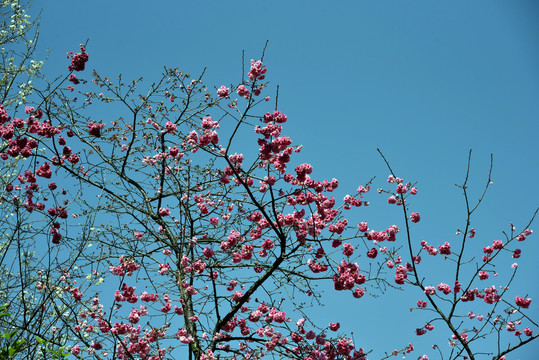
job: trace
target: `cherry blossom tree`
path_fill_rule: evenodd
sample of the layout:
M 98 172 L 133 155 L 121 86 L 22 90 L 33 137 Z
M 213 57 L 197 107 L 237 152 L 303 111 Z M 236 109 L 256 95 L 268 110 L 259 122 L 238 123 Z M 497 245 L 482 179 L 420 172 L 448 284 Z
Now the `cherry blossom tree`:
M 23 162 L 28 158 L 20 154 L 3 160 L 0 176 L 0 215 L 2 219 L 0 226 L 2 237 L 0 241 L 0 340 L 0 358 L 10 358 L 35 353 L 38 346 L 48 351 L 48 357 L 61 355 L 58 343 L 54 344 L 44 339 L 50 323 L 57 319 L 56 312 L 43 310 L 43 306 L 53 294 L 42 290 L 41 294 L 36 294 L 37 274 L 38 268 L 49 268 L 42 262 L 44 258 L 36 254 L 32 240 L 39 230 L 33 227 L 33 222 L 25 213 L 13 212 L 14 208 L 7 200 L 9 196 L 10 183 L 19 175 L 17 171 L 30 165 Z M 5 112 L 16 113 L 27 101 L 34 89 L 34 81 L 42 79 L 41 69 L 44 62 L 36 57 L 36 46 L 39 33 L 39 16 L 33 20 L 28 14 L 31 1 L 6 0 L 0 3 L 1 22 L 0 27 L 0 101 L 3 122 Z M 0 144 L 1 153 L 7 150 L 13 125 L 20 126 L 20 118 L 10 125 L 2 126 L 3 135 Z
M 36 48 L 39 31 L 39 18 L 32 20 L 28 14 L 28 10 L 30 6 L 30 1 L 4 0 L 0 5 L 0 12 L 2 20 L 0 27 L 0 45 L 1 51 L 0 56 L 1 60 L 0 65 L 1 76 L 0 81 L 0 102 L 6 107 L 21 105 L 25 103 L 32 92 L 33 88 L 33 81 L 41 76 L 41 69 L 44 62 L 36 58 Z
M 414 238 L 412 229 L 423 220 L 412 199 L 421 194 L 415 182 L 399 178 L 386 160 L 390 174 L 384 188 L 373 191 L 375 179 L 371 179 L 340 200 L 331 195 L 340 182 L 316 177 L 315 167 L 300 158 L 301 147 L 286 135 L 287 116 L 269 91 L 263 59 L 252 62 L 244 80 L 233 85 L 205 86 L 202 75 L 195 77 L 178 69 L 166 68 L 160 80 L 144 88 L 142 81 L 115 80 L 86 69 L 90 56 L 83 44 L 70 58 L 65 75 L 38 92 L 33 104 L 28 103 L 23 116 L 0 109 L 0 133 L 7 143 L 0 156 L 3 162 L 21 155 L 28 160 L 17 163 L 17 175 L 6 182 L 3 206 L 14 214 L 8 221 L 13 240 L 3 254 L 21 253 L 11 243 L 42 255 L 39 262 L 28 269 L 22 260 L 18 272 L 32 271 L 32 296 L 41 297 L 39 311 L 51 315 L 34 330 L 13 321 L 26 336 L 36 338 L 35 356 L 47 357 L 41 347 L 53 344 L 60 358 L 68 347 L 71 355 L 81 359 L 249 359 L 270 358 L 303 359 L 367 359 L 372 348 L 339 331 L 339 315 L 328 324 L 317 323 L 312 309 L 323 301 L 327 285 L 361 305 L 361 298 L 394 286 L 417 292 L 417 310 L 431 311 L 432 321 L 411 332 L 409 345 L 387 353 L 387 357 L 414 352 L 413 339 L 429 331 L 445 331 L 451 343 L 435 346 L 442 358 L 500 358 L 537 338 L 537 317 L 524 290 L 509 288 L 518 271 L 516 265 L 508 282 L 500 284 L 492 280 L 496 272 L 494 264 L 523 256 L 531 222 L 521 228 L 511 227 L 504 240 L 496 240 L 484 248 L 469 240 L 476 236 L 471 219 L 489 188 L 490 173 L 482 196 L 474 202 L 468 194 L 468 173 L 461 187 L 466 204 L 466 221 L 459 241 L 434 245 Z M 401 219 L 389 219 L 382 229 L 368 226 L 369 202 L 382 201 L 402 209 Z M 422 265 L 422 256 L 452 264 L 443 282 L 434 283 Z M 10 296 L 9 300 L 13 307 L 24 306 L 24 297 Z M 473 349 L 481 342 L 492 344 L 488 354 Z M 470 311 L 479 302 L 481 314 Z

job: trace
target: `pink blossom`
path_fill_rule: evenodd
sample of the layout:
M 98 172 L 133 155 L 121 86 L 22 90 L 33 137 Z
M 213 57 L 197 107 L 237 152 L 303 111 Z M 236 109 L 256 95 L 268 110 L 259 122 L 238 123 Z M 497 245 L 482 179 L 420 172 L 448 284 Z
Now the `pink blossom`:
M 78 80 L 74 74 L 71 74 L 69 78 L 69 81 L 76 85 L 80 83 L 80 81 Z
M 256 60 L 251 60 L 251 66 L 250 71 L 248 74 L 249 78 L 253 81 L 259 80 L 263 80 L 265 77 L 264 73 L 265 74 L 267 70 L 267 68 L 263 66 L 263 64 L 260 60 L 254 61 Z
M 84 46 L 81 43 L 80 47 L 81 53 L 77 53 L 73 55 L 71 62 L 71 63 L 68 67 L 69 72 L 70 71 L 81 71 L 85 69 L 85 63 L 88 61 L 89 57 L 85 50 Z
M 137 309 L 133 309 L 130 314 L 128 318 L 129 322 L 133 324 L 137 324 L 139 322 L 140 318 L 140 311 Z
M 513 322 L 509 321 L 510 322 L 507 322 L 506 326 L 506 330 L 511 332 L 515 331 L 516 327 L 515 329 L 515 324 Z
M 52 171 L 50 167 L 50 163 L 46 162 L 44 162 L 36 172 L 36 176 L 37 174 L 38 176 L 50 179 L 52 175 Z
M 75 345 L 75 346 L 71 348 L 70 352 L 74 355 L 79 355 L 81 351 L 80 347 L 78 346 L 80 345 Z
M 439 283 L 441 284 L 437 285 L 438 290 L 443 292 L 446 295 L 452 292 L 450 286 L 444 283 Z M 426 293 L 426 290 L 425 291 Z
M 493 243 L 492 248 L 498 250 L 503 248 L 503 244 L 501 240 L 497 240 L 493 241 Z
M 340 323 L 336 322 L 338 323 L 330 323 L 329 326 L 330 330 L 335 331 L 337 331 L 340 327 Z
M 416 212 L 413 212 L 410 216 L 411 221 L 415 223 L 419 222 L 420 220 L 420 214 Z
M 217 93 L 219 97 L 228 98 L 230 89 L 226 87 L 223 84 L 217 91 Z
M 276 323 L 281 323 L 285 322 L 286 318 L 285 312 L 283 311 L 278 311 L 274 308 L 273 307 L 269 314 L 273 321 L 278 322 Z
M 159 269 L 158 273 L 162 275 L 166 274 L 170 269 L 170 265 L 167 263 L 165 264 L 159 264 Z
M 407 187 L 402 184 L 398 184 L 396 190 L 397 193 L 399 194 L 403 194 L 407 192 Z
M 176 146 L 174 146 L 169 149 L 169 152 L 172 157 L 176 157 L 177 156 L 179 152 L 179 148 Z
M 356 288 L 353 293 L 354 298 L 361 298 L 364 294 L 365 292 L 363 288 Z
M 291 336 L 292 340 L 297 343 L 303 342 L 304 340 L 302 336 L 296 333 L 292 333 Z
M 72 154 L 68 159 L 69 162 L 73 164 L 74 164 L 78 163 L 80 159 L 78 155 L 74 154 Z
M 206 258 L 210 258 L 212 257 L 214 253 L 212 249 L 208 247 L 206 247 L 203 251 L 204 256 L 208 257 Z
M 249 91 L 244 85 L 240 85 L 237 89 L 237 91 L 238 95 L 247 99 L 249 98 Z
M 446 242 L 442 245 L 440 245 L 438 246 L 440 250 L 440 254 L 446 255 L 450 255 L 451 253 L 451 249 L 450 251 L 451 245 L 447 242 Z
M 434 295 L 436 291 L 435 292 L 435 288 L 431 286 L 429 286 L 425 287 L 425 291 L 424 289 L 425 294 L 430 295 Z
M 362 222 L 358 224 L 359 231 L 362 232 L 367 232 L 368 230 L 368 223 L 366 222 Z
M 167 208 L 160 208 L 159 211 L 159 215 L 163 217 L 169 216 L 170 214 L 170 210 Z
M 167 133 L 172 134 L 176 131 L 177 127 L 176 124 L 175 124 L 170 121 L 168 121 L 165 126 L 166 130 Z
M 487 254 L 491 254 L 493 252 L 493 248 L 489 246 L 485 247 L 483 247 L 483 252 Z
M 352 341 L 353 340 L 349 339 L 342 338 L 337 341 L 336 347 L 338 353 L 345 356 L 349 356 L 350 352 L 354 349 L 354 344 L 353 346 Z
M 353 255 L 354 251 L 354 249 L 352 245 L 347 243 L 346 242 L 343 246 L 343 253 L 344 255 L 349 257 Z
M 233 301 L 238 301 L 243 297 L 243 293 L 240 291 L 236 291 L 233 293 L 232 300 Z
M 172 308 L 171 303 L 166 303 L 162 308 L 161 306 L 161 311 L 165 313 L 169 312 L 171 309 Z
M 460 337 L 465 344 L 468 340 L 468 334 L 466 333 L 462 333 L 461 332 Z M 453 339 L 457 339 L 457 337 L 454 333 L 452 336 Z
M 313 167 L 309 164 L 305 164 L 298 165 L 295 169 L 295 170 L 297 174 L 296 180 L 299 182 L 303 182 L 307 179 L 307 175 L 312 173 L 313 169 Z
M 140 265 L 136 264 L 134 260 L 126 257 L 122 255 L 121 257 L 120 255 L 120 264 L 116 266 L 110 266 L 109 269 L 112 274 L 120 276 L 126 276 L 124 275 L 130 276 L 132 275 L 134 271 L 138 270 L 140 267 Z
M 154 302 L 158 300 L 158 294 L 148 294 L 147 292 L 143 292 L 140 297 L 141 300 L 147 302 L 149 302 L 154 301 Z
M 188 335 L 186 336 L 179 336 L 178 339 L 184 344 L 188 344 L 194 341 L 192 335 Z
M 531 298 L 521 298 L 517 296 L 515 299 L 515 302 L 517 306 L 521 307 L 526 309 L 530 307 L 529 306 L 532 300 Z
M 101 131 L 105 126 L 105 124 L 103 123 L 99 123 L 89 122 L 87 126 L 88 126 L 89 130 L 89 134 L 99 138 L 100 136 L 101 138 Z
M 262 247 L 265 250 L 269 250 L 273 248 L 275 246 L 272 240 L 271 239 L 267 239 L 263 242 Z
M 74 288 L 70 290 L 70 291 L 73 297 L 76 301 L 81 301 L 83 294 L 78 288 Z

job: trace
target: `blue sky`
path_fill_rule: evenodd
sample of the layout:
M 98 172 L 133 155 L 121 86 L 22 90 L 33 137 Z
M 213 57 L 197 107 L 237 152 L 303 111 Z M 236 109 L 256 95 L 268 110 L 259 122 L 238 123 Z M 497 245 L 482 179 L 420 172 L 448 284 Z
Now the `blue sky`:
M 271 91 L 280 86 L 279 109 L 288 115 L 286 133 L 297 143 L 304 144 L 301 161 L 313 163 L 316 178 L 338 178 L 343 196 L 377 175 L 376 187 L 385 186 L 384 180 L 389 173 L 375 148 L 382 149 L 398 176 L 417 183 L 420 191 L 411 208 L 422 213 L 422 220 L 414 229 L 414 237 L 436 244 L 455 240 L 455 230 L 464 226 L 463 199 L 454 184 L 463 182 L 468 151 L 473 150 L 470 191 L 474 197 L 482 190 L 488 171 L 490 153 L 494 154 L 493 184 L 473 223 L 478 231 L 477 241 L 487 245 L 513 222 L 519 228 L 525 225 L 539 204 L 536 186 L 538 176 L 539 94 L 539 3 L 535 1 L 340 1 L 333 4 L 325 1 L 283 1 L 261 2 L 233 1 L 92 1 L 81 5 L 72 1 L 34 1 L 34 14 L 41 8 L 40 51 L 51 50 L 44 71 L 51 78 L 66 71 L 66 51 L 78 51 L 78 44 L 88 41 L 89 67 L 111 77 L 123 72 L 125 79 L 145 77 L 147 83 L 158 78 L 164 65 L 197 74 L 207 67 L 205 84 L 219 86 L 241 80 L 241 56 L 244 49 L 246 60 L 258 58 L 265 43 L 269 39 L 265 59 Z M 409 338 L 416 344 L 415 357 L 428 352 L 431 343 L 446 344 L 429 334 L 419 339 L 410 335 L 421 323 L 414 323 L 416 314 L 403 311 L 413 305 L 418 297 L 392 292 L 378 299 L 341 300 L 329 291 L 328 309 L 334 311 L 343 306 L 353 306 L 351 314 L 341 315 L 343 328 L 354 333 L 357 344 L 388 350 L 406 345 Z M 535 234 L 525 245 L 517 286 L 538 298 L 528 313 L 536 315 L 539 291 L 536 280 L 526 275 L 535 273 L 534 258 L 539 252 Z M 403 224 L 399 212 L 384 204 L 384 198 L 373 192 L 370 196 L 374 206 L 365 214 L 374 225 Z M 509 359 L 528 359 L 539 350 L 539 346 L 533 343 Z

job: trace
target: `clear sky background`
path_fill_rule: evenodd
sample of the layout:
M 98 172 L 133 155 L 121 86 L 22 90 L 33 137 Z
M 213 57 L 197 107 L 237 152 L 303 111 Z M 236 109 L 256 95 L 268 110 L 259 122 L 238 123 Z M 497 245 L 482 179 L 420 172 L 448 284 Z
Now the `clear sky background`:
M 538 180 L 539 88 L 539 2 L 535 1 L 188 1 L 34 1 L 33 13 L 41 9 L 40 50 L 51 49 L 44 70 L 49 77 L 66 73 L 66 51 L 78 51 L 78 44 L 88 41 L 89 68 L 111 77 L 123 72 L 125 80 L 144 76 L 148 84 L 159 77 L 164 65 L 197 74 L 207 67 L 205 83 L 212 87 L 241 81 L 241 54 L 244 49 L 246 60 L 259 58 L 266 40 L 270 40 L 265 57 L 271 89 L 280 84 L 279 109 L 289 116 L 285 132 L 297 143 L 305 145 L 301 159 L 314 165 L 314 178 L 339 178 L 342 197 L 377 175 L 375 187 L 382 187 L 389 172 L 375 149 L 381 148 L 399 177 L 418 182 L 419 193 L 411 207 L 422 214 L 422 221 L 413 228 L 415 238 L 434 244 L 457 240 L 455 231 L 464 227 L 464 201 L 455 184 L 464 180 L 468 150 L 473 149 L 470 191 L 476 197 L 486 182 L 490 153 L 494 154 L 493 186 L 472 224 L 478 230 L 476 249 L 502 237 L 511 221 L 521 230 L 539 204 Z M 440 322 L 435 331 L 417 339 L 413 332 L 425 322 L 408 310 L 421 295 L 391 291 L 379 298 L 355 300 L 348 296 L 335 296 L 329 288 L 329 300 L 321 322 L 340 321 L 345 331 L 353 331 L 357 345 L 376 349 L 374 357 L 412 341 L 417 349 L 409 358 L 426 354 L 437 359 L 429 345 L 447 346 L 447 333 Z M 539 253 L 537 233 L 524 243 L 516 287 L 534 299 L 528 314 L 537 317 L 539 301 L 536 258 Z M 385 205 L 385 196 L 369 194 L 373 207 L 355 217 L 378 226 L 403 225 L 399 209 Z M 507 359 L 535 359 L 539 349 L 537 341 Z M 510 271 L 510 256 L 500 265 L 499 274 Z M 427 274 L 436 275 L 432 268 L 424 268 Z

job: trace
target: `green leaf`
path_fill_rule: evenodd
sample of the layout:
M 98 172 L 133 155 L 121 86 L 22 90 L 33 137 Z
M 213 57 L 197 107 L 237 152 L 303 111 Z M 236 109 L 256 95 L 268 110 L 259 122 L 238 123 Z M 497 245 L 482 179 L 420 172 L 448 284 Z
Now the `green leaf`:
M 26 339 L 21 339 L 17 340 L 14 346 L 19 349 L 23 347 L 26 341 L 24 340 Z
M 1 334 L 0 337 L 6 339 L 11 339 L 17 332 L 17 330 L 16 329 L 12 331 L 7 333 Z
M 66 349 L 62 347 L 61 346 L 58 350 L 54 350 L 50 349 L 48 350 L 53 356 L 53 358 L 57 359 L 61 359 L 67 357 L 69 354 L 69 352 L 64 353 L 64 352 Z
M 10 346 L 8 350 L 9 350 L 8 353 L 8 354 L 10 357 L 15 355 L 18 352 L 16 348 L 12 346 Z

